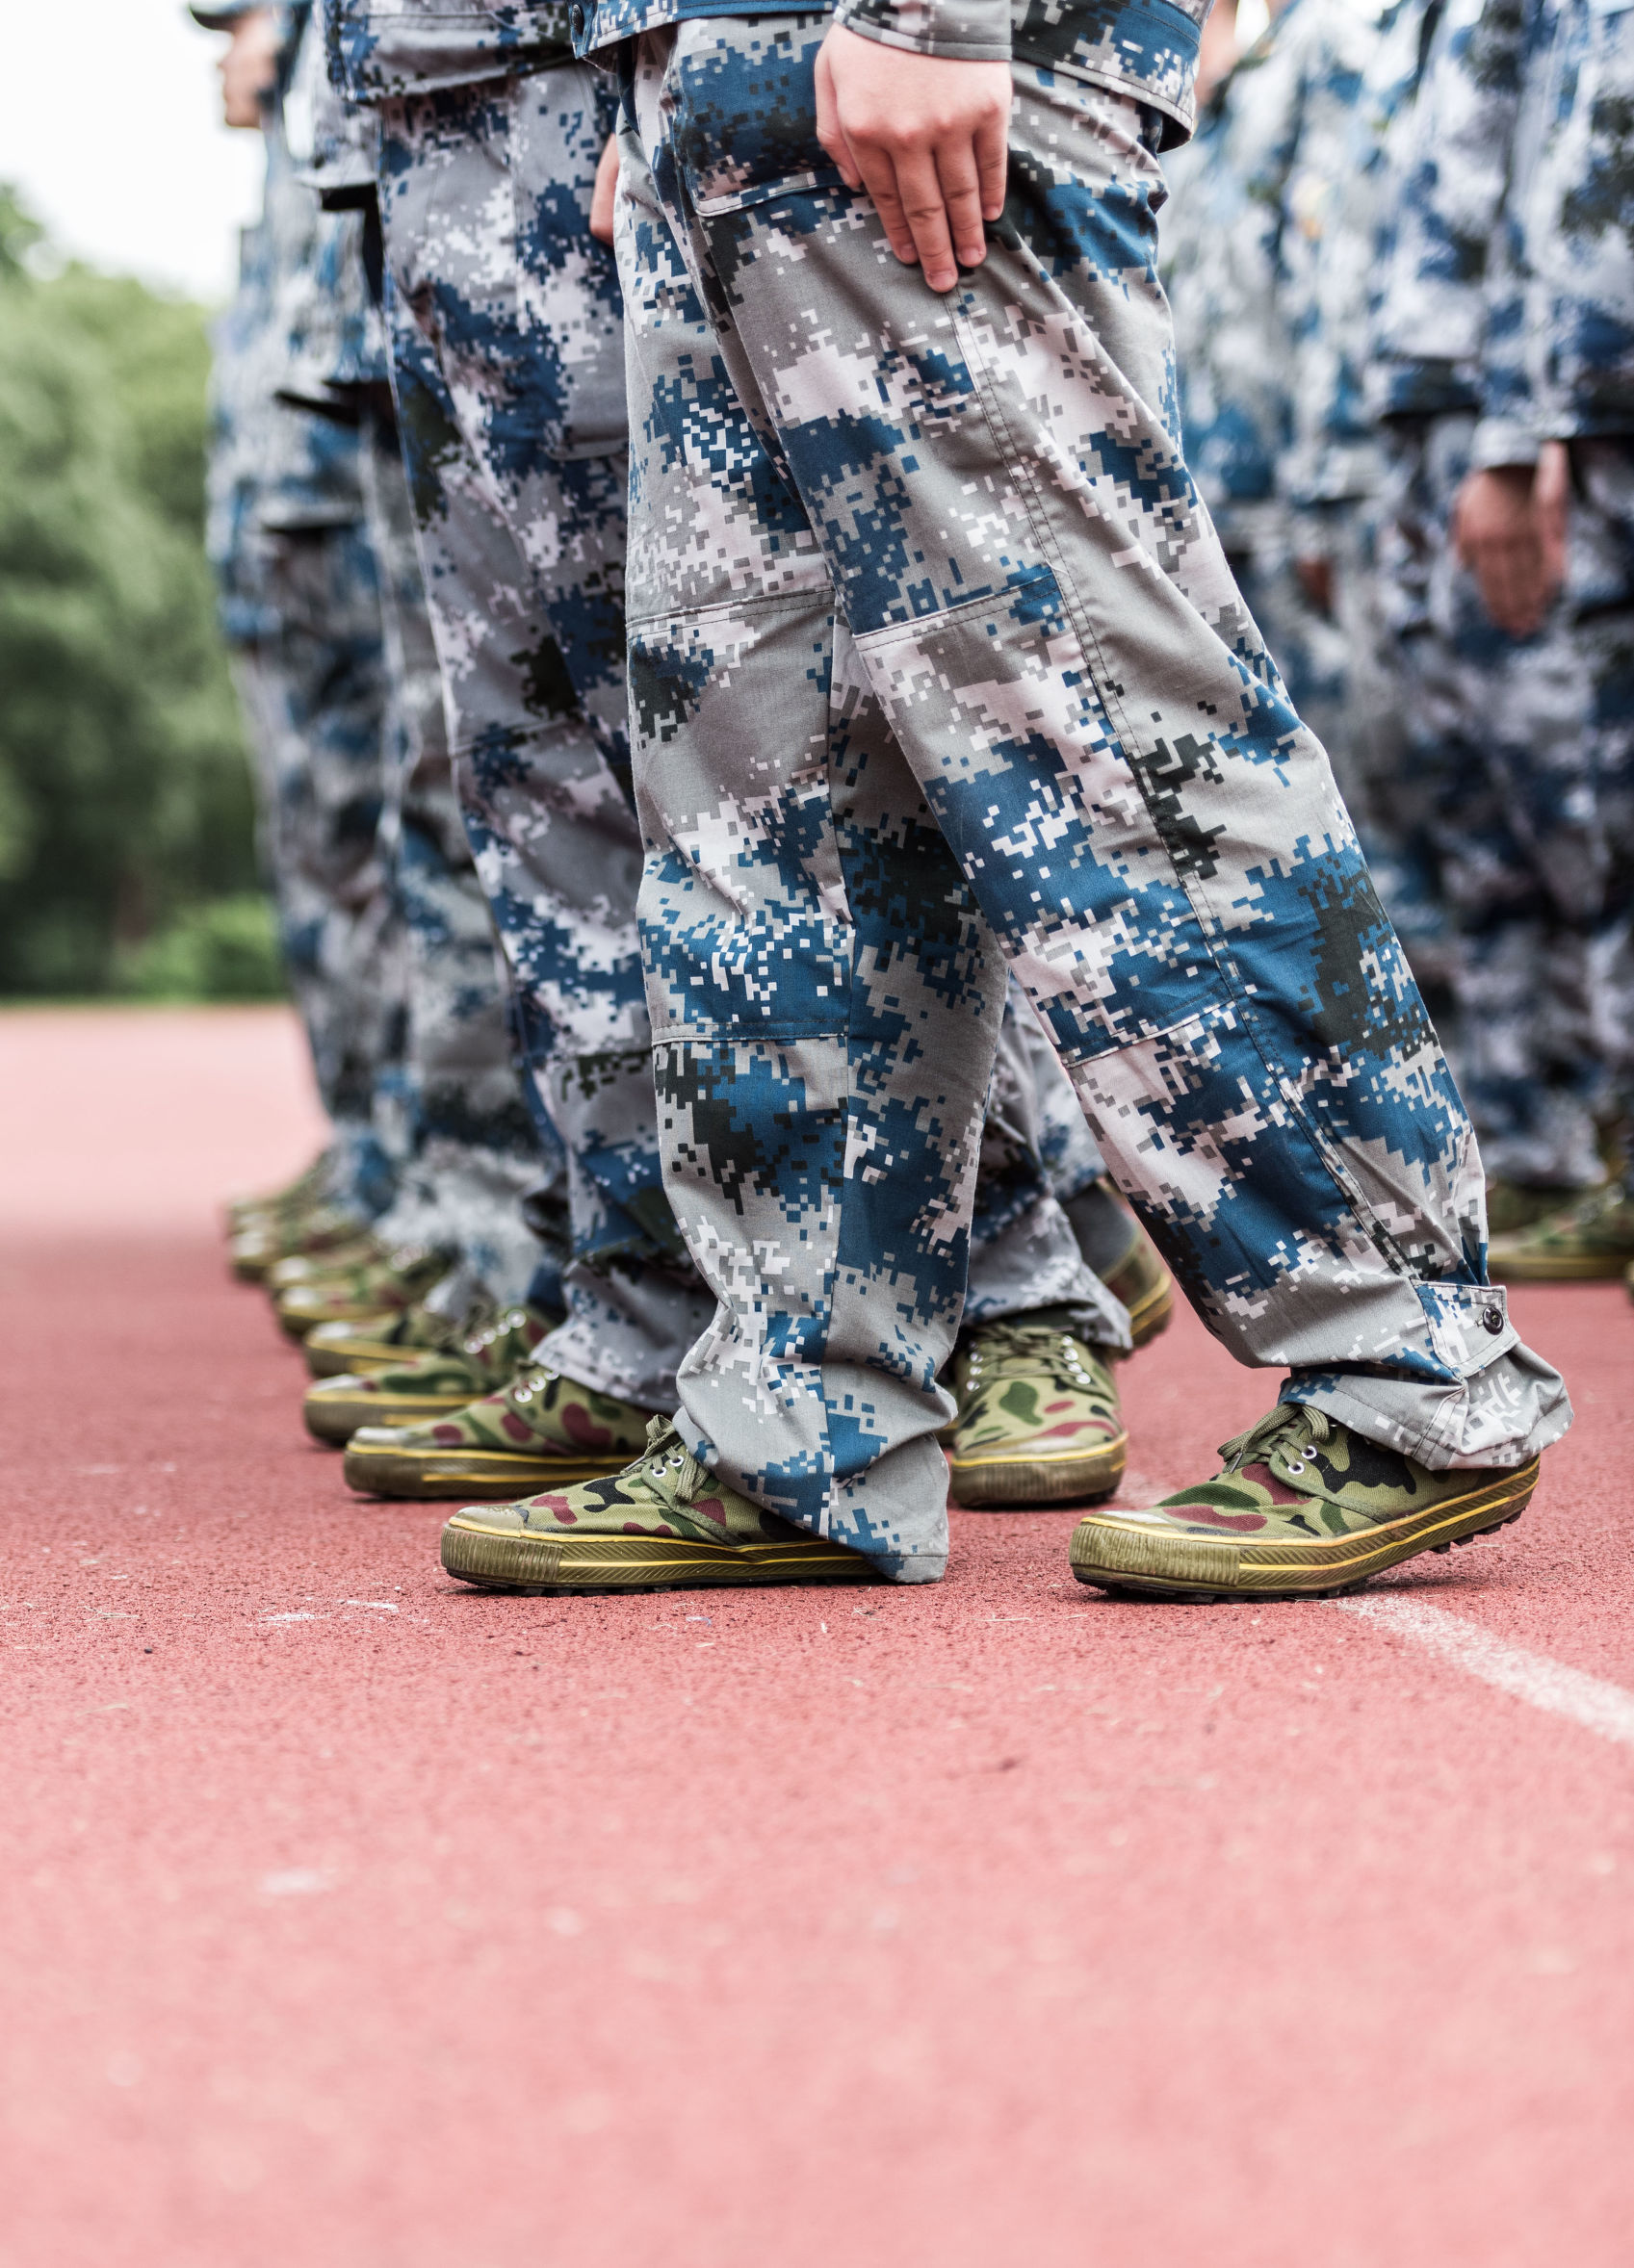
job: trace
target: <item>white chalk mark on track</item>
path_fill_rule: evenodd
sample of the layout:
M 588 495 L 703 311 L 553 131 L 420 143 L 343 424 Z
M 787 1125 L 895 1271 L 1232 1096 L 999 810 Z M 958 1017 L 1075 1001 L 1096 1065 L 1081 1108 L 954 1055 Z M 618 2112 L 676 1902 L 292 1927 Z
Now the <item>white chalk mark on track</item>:
M 1505 1644 L 1475 1624 L 1438 1608 L 1401 1598 L 1375 1596 L 1334 1601 L 1339 1610 L 1377 1624 L 1469 1674 L 1546 1713 L 1562 1716 L 1604 1738 L 1634 1748 L 1634 1692 L 1541 1655 Z

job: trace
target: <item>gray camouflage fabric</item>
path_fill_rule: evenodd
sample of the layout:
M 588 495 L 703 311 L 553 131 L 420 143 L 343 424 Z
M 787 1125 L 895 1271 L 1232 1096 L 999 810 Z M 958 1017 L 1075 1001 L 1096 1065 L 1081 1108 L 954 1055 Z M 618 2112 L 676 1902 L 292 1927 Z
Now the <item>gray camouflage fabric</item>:
M 591 71 L 574 64 L 381 106 L 385 159 L 381 204 L 392 282 L 394 372 L 452 716 L 466 826 L 512 974 L 540 1123 L 558 1135 L 567 1156 L 574 1258 L 564 1279 L 569 1320 L 540 1353 L 567 1376 L 647 1407 L 673 1409 L 677 1366 L 714 1312 L 675 1226 L 661 1173 L 647 1010 L 635 917 L 641 851 L 628 783 L 622 597 L 627 438 L 621 305 L 611 258 L 587 235 L 588 193 L 611 111 Z M 1084 1262 L 1060 1203 L 1101 1171 L 1086 1133 L 1048 1166 L 1036 1147 L 1045 1097 L 1064 1081 L 1034 1050 L 1011 1057 L 1012 1083 L 997 1093 L 973 1269 L 973 1320 L 1055 1302 L 1074 1307 L 1084 1328 L 1113 1347 L 1127 1345 L 1128 1316 Z
M 366 458 L 371 531 L 380 568 L 386 652 L 394 695 L 387 725 L 391 784 L 384 830 L 403 944 L 406 1013 L 401 1076 L 389 1098 L 400 1113 L 398 1194 L 376 1232 L 388 1243 L 440 1246 L 458 1255 L 471 1284 L 504 1305 L 539 1295 L 540 1247 L 522 1213 L 523 1198 L 549 1186 L 560 1170 L 554 1144 L 544 1147 L 521 1090 L 503 966 L 462 823 L 451 766 L 440 677 L 417 554 L 407 485 L 395 429 L 371 422 Z
M 1214 91 L 1191 142 L 1165 162 L 1170 194 L 1160 221 L 1161 275 L 1174 317 L 1180 430 L 1188 467 L 1215 524 L 1234 578 L 1296 708 L 1328 749 L 1342 783 L 1348 785 L 1348 639 L 1339 623 L 1319 613 L 1304 596 L 1295 570 L 1296 555 L 1331 556 L 1347 544 L 1347 531 L 1336 525 L 1350 497 L 1290 497 L 1288 476 L 1302 392 L 1313 381 L 1303 367 L 1319 333 L 1317 305 L 1325 232 L 1375 32 L 1345 0 L 1290 0 Z
M 1596 1120 L 1621 1105 L 1634 983 L 1628 962 L 1629 709 L 1634 681 L 1634 563 L 1624 552 L 1622 445 L 1608 436 L 1579 468 L 1568 581 L 1559 604 L 1537 635 L 1517 640 L 1495 629 L 1450 546 L 1450 517 L 1459 483 L 1471 466 L 1531 462 L 1540 442 L 1526 356 L 1527 218 L 1542 151 L 1559 142 L 1563 43 L 1553 0 L 1450 0 L 1433 45 L 1390 213 L 1373 323 L 1369 391 L 1388 432 L 1390 511 L 1381 541 L 1415 786 L 1458 942 L 1448 975 L 1459 1007 L 1460 1070 L 1490 1172 L 1516 1182 L 1569 1190 L 1600 1179 Z
M 332 1124 L 326 1189 L 334 1200 L 373 1215 L 390 1200 L 394 1176 L 375 1121 L 375 1094 L 394 1047 L 394 914 L 377 838 L 385 796 L 384 737 L 388 695 L 377 575 L 366 532 L 358 433 L 348 425 L 293 405 L 282 397 L 315 278 L 340 249 L 336 224 L 324 220 L 297 177 L 275 102 L 267 122 L 268 177 L 263 221 L 244 238 L 239 296 L 215 336 L 207 539 L 256 770 L 261 857 L 277 910 L 285 966 L 310 1046 L 319 1095 Z
M 1110 1168 L 1214 1333 L 1245 1363 L 1290 1368 L 1284 1392 L 1435 1466 L 1518 1464 L 1569 1423 L 1560 1379 L 1520 1344 L 1484 1273 L 1484 1183 L 1470 1128 L 1315 741 L 1299 722 L 1236 592 L 1179 450 L 1169 319 L 1155 274 L 1156 120 L 1093 81 L 1016 64 L 1009 201 L 984 265 L 940 300 L 892 259 L 870 203 L 845 191 L 817 140 L 812 72 L 826 16 L 688 20 L 626 47 L 618 233 L 635 404 L 629 571 L 632 730 L 646 858 L 640 901 L 666 1188 L 717 1315 L 680 1373 L 681 1428 L 694 1455 L 759 1502 L 866 1553 L 897 1581 L 935 1580 L 947 1555 L 940 1371 L 957 1327 L 982 1119 L 1009 966 L 1054 1044 Z

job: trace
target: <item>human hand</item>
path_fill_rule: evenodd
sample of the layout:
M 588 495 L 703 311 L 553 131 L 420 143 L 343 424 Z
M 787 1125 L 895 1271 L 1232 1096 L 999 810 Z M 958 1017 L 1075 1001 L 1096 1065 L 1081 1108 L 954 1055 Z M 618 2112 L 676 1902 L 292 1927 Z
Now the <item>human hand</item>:
M 609 246 L 614 243 L 614 208 L 619 168 L 619 152 L 617 135 L 610 135 L 599 160 L 595 176 L 588 225 L 591 235 Z
M 958 266 L 975 267 L 986 255 L 985 224 L 1003 213 L 1012 81 L 1008 64 L 937 58 L 884 45 L 834 24 L 823 41 L 815 66 L 818 138 L 851 190 L 866 190 L 876 206 L 893 250 L 904 264 L 919 264 L 931 290 L 945 293 L 956 283 Z
M 1459 558 L 1474 577 L 1487 611 L 1496 626 L 1515 636 L 1529 636 L 1540 627 L 1552 595 L 1545 569 L 1544 547 L 1534 495 L 1535 474 L 1530 464 L 1481 469 L 1465 477 L 1455 501 L 1452 532 Z
M 263 101 L 274 85 L 280 36 L 273 9 L 270 7 L 248 10 L 234 19 L 229 36 L 229 45 L 217 64 L 222 83 L 224 121 L 229 128 L 255 129 L 263 124 Z

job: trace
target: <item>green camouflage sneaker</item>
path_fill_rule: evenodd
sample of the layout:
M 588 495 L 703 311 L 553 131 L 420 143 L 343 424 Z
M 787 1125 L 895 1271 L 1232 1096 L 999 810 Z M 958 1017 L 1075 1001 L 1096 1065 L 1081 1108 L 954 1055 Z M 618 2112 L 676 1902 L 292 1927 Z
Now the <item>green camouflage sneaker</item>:
M 426 1315 L 424 1304 L 418 1302 L 408 1309 L 379 1311 L 312 1327 L 300 1342 L 310 1375 L 315 1379 L 362 1374 L 409 1360 L 415 1353 L 436 1351 L 417 1348 L 410 1338 L 392 1345 L 389 1335 L 408 1318 Z
M 450 1353 L 462 1347 L 465 1340 L 492 1324 L 499 1310 L 486 1294 L 477 1296 L 458 1316 L 452 1317 L 417 1302 L 408 1306 L 314 1327 L 302 1343 L 310 1372 L 316 1377 L 357 1375 L 401 1364 L 424 1353 Z
M 370 1374 L 324 1378 L 306 1391 L 302 1409 L 309 1432 L 320 1441 L 343 1446 L 360 1427 L 402 1429 L 462 1410 L 477 1398 L 509 1383 L 552 1327 L 554 1319 L 526 1305 L 510 1308 L 451 1350 L 400 1355 L 398 1362 Z
M 965 1508 L 1019 1508 L 1083 1503 L 1110 1495 L 1123 1476 L 1128 1445 L 1114 1376 L 1105 1353 L 1076 1334 L 1066 1310 L 1044 1310 L 974 1327 L 954 1359 L 953 1387 L 960 1410 L 949 1436 L 950 1497 Z
M 452 1257 L 446 1250 L 405 1245 L 381 1257 L 361 1261 L 337 1274 L 318 1277 L 281 1293 L 274 1305 L 281 1326 L 290 1336 L 300 1340 L 320 1323 L 362 1318 L 409 1306 L 423 1297 L 448 1271 Z
M 1504 1282 L 1586 1280 L 1621 1277 L 1634 1257 L 1634 1204 L 1618 1179 L 1582 1193 L 1576 1200 L 1513 1236 L 1493 1237 L 1489 1249 L 1489 1273 L 1492 1280 Z
M 668 1418 L 651 1420 L 646 1456 L 608 1478 L 516 1503 L 464 1507 L 444 1525 L 441 1562 L 449 1574 L 480 1588 L 556 1593 L 657 1590 L 739 1585 L 843 1583 L 867 1584 L 886 1580 L 870 1560 L 845 1547 L 813 1535 L 742 1497 L 702 1467 L 686 1449 Z
M 1526 1508 L 1539 1476 L 1538 1458 L 1515 1470 L 1432 1471 L 1396 1452 L 1379 1447 L 1313 1407 L 1284 1404 L 1220 1449 L 1225 1468 L 1214 1480 L 1180 1491 L 1147 1510 L 1097 1510 L 1081 1521 L 1071 1538 L 1070 1562 L 1076 1579 L 1110 1591 L 1206 1601 L 1326 1596 L 1356 1588 L 1373 1575 L 1423 1552 L 1441 1552 L 1512 1522 Z
M 1129 1311 L 1132 1347 L 1140 1348 L 1166 1328 L 1174 1311 L 1175 1286 L 1152 1240 L 1117 1193 L 1108 1176 L 1102 1176 L 1064 1205 L 1085 1261 Z
M 350 1273 L 357 1268 L 386 1258 L 386 1250 L 369 1229 L 356 1227 L 345 1242 L 307 1252 L 291 1253 L 267 1267 L 262 1280 L 274 1301 L 288 1291 Z
M 329 1153 L 322 1152 L 289 1183 L 274 1191 L 241 1197 L 227 1201 L 224 1211 L 230 1234 L 262 1223 L 315 1208 L 321 1201 L 329 1165 Z
M 276 1269 L 350 1247 L 369 1234 L 366 1223 L 350 1211 L 321 1205 L 278 1221 L 259 1223 L 235 1233 L 229 1241 L 229 1258 L 233 1276 L 244 1281 L 266 1281 Z
M 505 1387 L 433 1422 L 404 1428 L 365 1428 L 351 1435 L 343 1469 L 348 1483 L 361 1492 L 396 1498 L 517 1497 L 536 1488 L 596 1479 L 614 1473 L 637 1454 L 647 1434 L 652 1413 L 567 1379 L 547 1366 L 525 1368 Z
M 1161 1333 L 1172 1320 L 1175 1302 L 1175 1283 L 1152 1240 L 1140 1224 L 1134 1223 L 1135 1236 L 1125 1260 L 1102 1280 L 1128 1311 L 1132 1348 L 1138 1350 Z

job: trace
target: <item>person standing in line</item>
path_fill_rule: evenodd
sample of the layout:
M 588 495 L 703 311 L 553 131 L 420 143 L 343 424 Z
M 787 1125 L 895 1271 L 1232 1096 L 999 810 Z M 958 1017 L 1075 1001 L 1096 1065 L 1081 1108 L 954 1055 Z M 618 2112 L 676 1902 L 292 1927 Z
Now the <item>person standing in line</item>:
M 1399 597 L 1393 612 L 1410 754 L 1430 799 L 1427 822 L 1453 939 L 1446 973 L 1454 998 L 1459 1069 L 1490 1175 L 1493 1275 L 1508 1276 L 1514 1239 L 1604 1179 L 1596 1121 L 1603 1077 L 1592 1002 L 1582 883 L 1593 855 L 1593 759 L 1582 728 L 1580 684 L 1593 666 L 1568 607 L 1550 607 L 1541 588 L 1503 594 L 1470 566 L 1495 528 L 1501 544 L 1512 497 L 1527 511 L 1538 445 L 1511 380 L 1521 314 L 1518 222 L 1544 123 L 1558 13 L 1553 0 L 1450 0 L 1435 32 L 1391 203 L 1370 341 L 1368 394 L 1385 434 L 1391 508 L 1387 558 Z
M 280 400 L 290 298 L 315 261 L 315 208 L 298 183 L 281 128 L 279 22 L 268 6 L 197 6 L 192 12 L 202 27 L 231 35 L 221 67 L 227 124 L 265 135 L 268 171 L 263 219 L 245 235 L 239 295 L 215 333 L 207 541 L 220 594 L 220 614 L 257 768 L 261 852 L 278 913 L 281 948 L 332 1133 L 324 1157 L 288 1195 L 235 1215 L 235 1266 L 254 1277 L 293 1250 L 324 1250 L 354 1240 L 391 1199 L 395 1172 L 375 1121 L 374 1094 L 392 1046 L 389 895 L 376 842 L 382 802 L 385 682 L 378 589 L 367 540 L 356 435 Z
M 1520 49 L 1535 142 L 1510 212 L 1509 245 L 1516 283 L 1507 307 L 1490 321 L 1477 465 L 1459 496 L 1456 528 L 1461 554 L 1493 618 L 1528 637 L 1538 692 L 1532 707 L 1549 725 L 1524 765 L 1500 736 L 1494 749 L 1510 834 L 1525 852 L 1522 872 L 1498 903 L 1497 915 L 1547 970 L 1563 965 L 1590 1105 L 1621 1152 L 1608 1178 L 1526 1229 L 1493 1242 L 1493 1272 L 1509 1280 L 1580 1280 L 1622 1275 L 1634 1293 L 1634 21 L 1626 11 L 1563 0 L 1546 42 L 1534 32 Z
M 342 341 L 366 322 L 364 219 L 358 211 L 322 212 L 308 177 L 314 97 L 326 87 L 321 38 L 308 7 L 297 6 L 272 24 L 272 75 L 264 102 L 277 252 L 259 378 L 279 429 L 298 435 L 304 455 L 251 443 L 246 457 L 257 485 L 259 526 L 277 529 L 279 574 L 306 602 L 299 625 L 312 664 L 302 679 L 315 743 L 307 836 L 331 808 L 373 879 L 350 986 L 333 1020 L 353 1052 L 374 1037 L 360 1108 L 392 1174 L 375 1217 L 346 1215 L 349 1242 L 304 1217 L 279 1222 L 260 1242 L 290 1250 L 264 1267 L 282 1322 L 295 1335 L 341 1322 L 388 1331 L 423 1292 L 444 1337 L 524 1297 L 539 1268 L 539 1246 L 518 1217 L 518 1201 L 548 1170 L 517 1083 L 494 939 L 454 800 L 436 667 L 429 641 L 388 392 L 356 368 L 339 394 L 325 380 L 358 348 Z M 366 593 L 374 703 L 370 717 L 374 793 L 364 799 L 329 746 L 352 720 L 335 656 L 356 594 Z M 309 528 L 307 458 L 346 470 L 344 549 L 329 523 Z M 318 933 L 326 940 L 337 924 L 331 910 Z
M 610 116 L 594 73 L 566 55 L 558 9 L 519 10 L 497 32 L 487 10 L 390 10 L 345 1 L 328 12 L 331 54 L 349 95 L 379 117 L 381 211 L 394 378 L 469 831 L 511 967 L 540 1101 L 567 1151 L 574 1255 L 564 1278 L 569 1316 L 503 1388 L 421 1427 L 362 1426 L 348 1442 L 348 1477 L 383 1493 L 467 1495 L 479 1481 L 499 1495 L 620 1466 L 674 1405 L 675 1369 L 713 1307 L 681 1243 L 660 1173 L 649 1031 L 635 925 L 639 842 L 628 787 L 622 602 L 626 427 L 622 314 L 613 264 L 589 228 L 593 190 Z M 982 1163 L 977 1284 L 952 1445 L 954 1486 L 969 1503 L 1078 1501 L 1114 1484 L 1126 1446 L 1110 1358 L 1131 1344 L 1131 1320 L 1085 1257 L 1042 1159 L 1032 1059 L 1018 1040 Z M 1137 1302 L 1144 1332 L 1161 1326 L 1169 1296 L 1163 1273 L 1081 1159 L 1069 1195 L 1117 1244 L 1095 1255 Z
M 1261 37 L 1212 89 L 1194 137 L 1164 161 L 1169 195 L 1159 221 L 1160 273 L 1174 319 L 1180 434 L 1188 467 L 1214 523 L 1233 577 L 1298 711 L 1327 747 L 1342 787 L 1348 786 L 1349 644 L 1333 612 L 1335 554 L 1343 549 L 1343 505 L 1310 499 L 1301 510 L 1289 499 L 1287 470 L 1325 222 L 1335 203 L 1375 29 L 1345 0 L 1285 0 Z
M 937 1580 L 947 1563 L 941 1372 L 959 1315 L 953 1271 L 1009 966 L 1047 1027 L 1112 1171 L 1215 1336 L 1242 1362 L 1289 1371 L 1275 1407 L 1227 1447 L 1221 1473 L 1153 1508 L 1092 1512 L 1074 1533 L 1071 1564 L 1085 1582 L 1192 1597 L 1326 1589 L 1517 1515 L 1570 1411 L 1559 1376 L 1519 1341 L 1486 1273 L 1483 1182 L 1474 1137 L 1331 779 L 1250 622 L 1180 454 L 1168 312 L 1155 275 L 1161 151 L 1189 133 L 1199 14 L 1159 0 L 1119 11 L 996 0 L 845 0 L 838 11 L 671 15 L 670 0 L 607 0 L 581 13 L 579 45 L 617 64 L 622 96 L 617 225 L 634 391 L 629 653 L 635 784 L 647 852 L 640 902 L 666 1189 L 716 1314 L 679 1372 L 677 1422 L 620 1476 L 448 1523 L 444 1566 L 477 1584 L 560 1588 L 618 1582 Z

